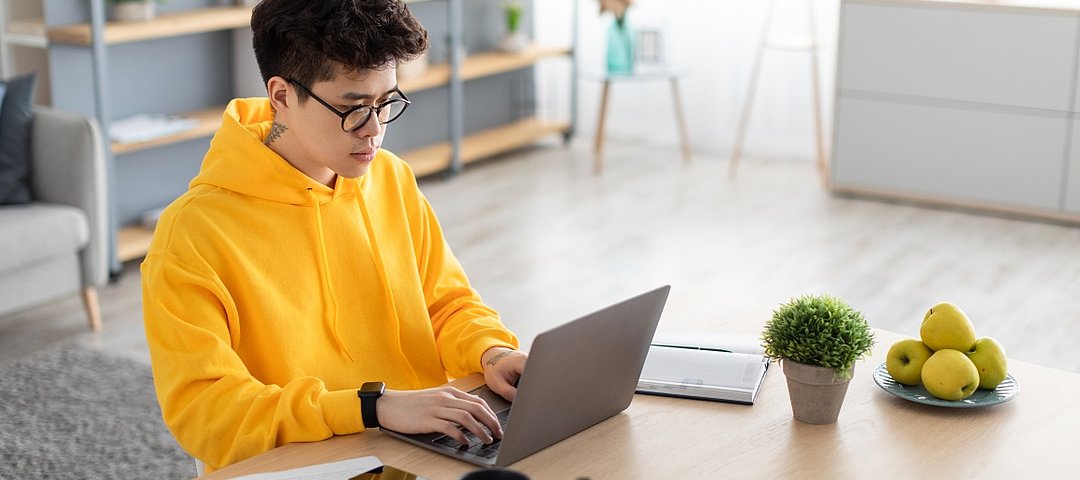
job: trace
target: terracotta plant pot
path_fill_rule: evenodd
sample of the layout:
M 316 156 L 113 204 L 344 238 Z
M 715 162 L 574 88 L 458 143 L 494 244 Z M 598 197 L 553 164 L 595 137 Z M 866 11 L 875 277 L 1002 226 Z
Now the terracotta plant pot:
M 782 365 L 787 381 L 792 411 L 795 419 L 805 423 L 816 424 L 828 424 L 836 421 L 844 400 L 850 379 L 837 380 L 833 369 L 803 364 L 783 358 Z

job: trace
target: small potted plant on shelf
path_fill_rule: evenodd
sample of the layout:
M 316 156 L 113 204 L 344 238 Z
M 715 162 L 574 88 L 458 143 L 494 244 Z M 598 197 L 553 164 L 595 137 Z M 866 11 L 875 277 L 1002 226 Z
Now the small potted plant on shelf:
M 521 24 L 524 13 L 524 7 L 519 1 L 511 0 L 503 5 L 503 12 L 505 16 L 505 23 L 506 31 L 500 43 L 500 49 L 507 52 L 515 53 L 523 51 L 529 44 L 529 39 L 523 30 Z
M 846 393 L 848 384 L 853 375 L 855 361 L 869 354 L 874 342 L 872 330 L 861 314 L 838 297 L 806 295 L 781 305 L 767 323 L 761 337 L 766 355 L 781 362 L 787 381 L 792 411 L 796 420 L 813 424 L 828 424 L 836 421 Z
M 118 21 L 149 21 L 156 17 L 156 3 L 162 0 L 106 0 L 111 6 L 111 19 Z

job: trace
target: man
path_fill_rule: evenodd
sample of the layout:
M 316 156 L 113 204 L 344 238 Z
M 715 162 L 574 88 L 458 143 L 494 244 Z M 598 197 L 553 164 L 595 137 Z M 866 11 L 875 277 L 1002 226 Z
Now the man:
M 444 240 L 437 220 L 406 163 L 380 148 L 387 127 L 410 103 L 395 81 L 396 64 L 420 55 L 427 47 L 427 33 L 399 0 L 263 0 L 253 11 L 254 48 L 269 99 L 234 99 L 189 190 L 164 211 L 142 269 L 145 322 L 157 394 L 165 422 L 186 451 L 215 469 L 290 442 L 314 441 L 378 426 L 409 433 L 441 432 L 465 442 L 459 425 L 489 442 L 502 434 L 494 413 L 480 398 L 442 385 L 450 378 L 481 371 L 491 389 L 512 401 L 527 356 L 517 351 L 517 339 L 479 298 Z M 380 398 L 378 385 L 368 382 L 385 382 L 387 389 Z

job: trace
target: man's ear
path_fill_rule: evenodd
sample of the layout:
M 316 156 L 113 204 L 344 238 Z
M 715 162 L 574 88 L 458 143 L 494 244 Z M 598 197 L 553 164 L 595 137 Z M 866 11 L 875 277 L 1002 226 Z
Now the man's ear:
M 289 104 L 289 100 L 288 96 L 289 90 L 289 83 L 280 76 L 274 76 L 267 81 L 267 91 L 271 106 L 276 111 L 287 111 Z

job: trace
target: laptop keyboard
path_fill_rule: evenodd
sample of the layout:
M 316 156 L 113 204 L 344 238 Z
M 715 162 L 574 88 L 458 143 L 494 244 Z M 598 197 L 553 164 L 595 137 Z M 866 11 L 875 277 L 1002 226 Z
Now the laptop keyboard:
M 435 443 L 453 448 L 465 453 L 476 455 L 490 460 L 496 456 L 501 445 L 501 439 L 495 439 L 491 444 L 484 444 L 479 437 L 462 427 L 458 427 L 466 436 L 469 444 L 463 444 L 451 437 L 444 435 L 432 440 Z M 497 417 L 502 428 L 505 434 L 509 412 L 508 408 L 497 413 Z

